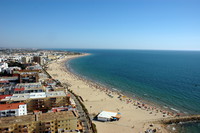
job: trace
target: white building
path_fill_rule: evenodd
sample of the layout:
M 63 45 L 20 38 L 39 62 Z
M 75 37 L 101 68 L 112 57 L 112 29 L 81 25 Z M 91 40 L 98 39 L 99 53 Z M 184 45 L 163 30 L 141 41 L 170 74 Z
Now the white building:
M 37 65 L 34 65 L 26 67 L 27 70 L 42 70 L 42 68 L 39 64 L 35 64 Z
M 46 92 L 46 96 L 49 97 L 53 97 L 66 96 L 66 93 L 63 91 L 53 91 L 49 92 Z
M 72 106 L 72 107 L 76 107 L 76 103 L 75 103 L 74 99 L 70 98 L 70 102 Z
M 8 68 L 8 64 L 5 62 L 0 62 L 0 72 L 2 72 L 6 69 Z
M 24 103 L 13 103 L 11 104 L 1 104 L 0 107 L 0 117 L 17 116 L 27 115 L 27 105 Z
M 97 116 L 97 120 L 107 122 L 105 121 L 119 120 L 121 118 L 121 114 L 116 112 L 107 111 L 103 111 Z
M 42 92 L 30 93 L 14 94 L 11 96 L 9 96 L 0 100 L 1 102 L 12 101 L 17 101 L 22 102 L 29 99 L 36 99 L 50 97 L 55 97 L 66 96 L 66 93 L 63 91 L 55 91 L 51 92 Z M 0 107 L 1 109 L 1 105 Z
M 18 94 L 14 94 L 11 96 L 1 100 L 2 102 L 5 101 L 11 101 L 9 100 L 14 101 L 18 101 L 22 102 L 29 99 L 33 99 L 44 98 L 46 97 L 46 93 L 45 92 L 41 92 L 39 93 L 28 93 Z
M 30 98 L 32 99 L 37 98 L 45 98 L 46 97 L 46 93 L 45 92 L 42 92 L 38 93 L 30 93 L 29 99 Z
M 22 70 L 20 69 L 22 68 L 18 67 L 14 66 L 16 67 L 9 67 L 5 69 L 8 74 L 12 74 L 14 70 Z
M 29 99 L 30 95 L 31 94 L 26 93 L 24 94 L 13 94 L 9 99 L 9 97 L 6 99 L 1 100 L 4 101 L 8 100 L 9 102 L 9 100 L 14 101 L 24 101 L 28 99 Z
M 21 57 L 21 62 L 24 63 L 31 63 L 32 61 L 32 57 L 30 56 L 24 56 L 26 57 Z
M 15 88 L 41 88 L 42 86 L 43 85 L 39 82 L 37 83 L 20 83 L 15 86 Z

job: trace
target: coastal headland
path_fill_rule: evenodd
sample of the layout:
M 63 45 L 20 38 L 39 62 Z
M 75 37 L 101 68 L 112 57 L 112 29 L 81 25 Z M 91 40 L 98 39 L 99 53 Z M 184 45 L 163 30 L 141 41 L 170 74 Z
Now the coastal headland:
M 73 91 L 74 93 L 78 95 L 83 99 L 83 103 L 91 115 L 92 116 L 96 116 L 99 112 L 103 111 L 113 111 L 121 113 L 122 117 L 119 121 L 109 122 L 105 122 L 93 121 L 96 125 L 98 133 L 112 133 L 110 132 L 123 133 L 134 132 L 136 133 L 143 132 L 147 129 L 156 129 L 158 132 L 167 133 L 167 130 L 165 130 L 164 125 L 158 124 L 151 124 L 151 120 L 152 121 L 158 120 L 164 118 L 172 117 L 176 116 L 172 112 L 166 111 L 154 106 L 147 104 L 135 99 L 130 98 L 116 91 L 113 91 L 100 85 L 95 83 L 76 75 L 67 69 L 66 62 L 72 59 L 77 58 L 82 56 L 86 56 L 89 54 L 84 54 L 80 55 L 70 55 L 58 60 L 51 62 L 48 66 L 47 72 L 54 78 L 60 80 L 61 82 L 69 85 L 69 89 Z

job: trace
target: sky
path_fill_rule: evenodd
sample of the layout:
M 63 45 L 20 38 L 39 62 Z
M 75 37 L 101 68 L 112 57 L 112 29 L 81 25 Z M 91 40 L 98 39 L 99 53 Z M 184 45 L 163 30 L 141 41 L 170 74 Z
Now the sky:
M 73 48 L 96 49 L 152 49 L 175 50 L 200 50 L 200 0 L 0 0 L 0 47 L 23 48 Z

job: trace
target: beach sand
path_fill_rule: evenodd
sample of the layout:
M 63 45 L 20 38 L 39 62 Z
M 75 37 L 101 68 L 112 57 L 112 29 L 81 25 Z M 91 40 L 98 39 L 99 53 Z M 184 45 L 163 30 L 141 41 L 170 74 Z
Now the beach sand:
M 68 88 L 71 90 L 76 94 L 80 96 L 81 96 L 84 101 L 85 102 L 83 102 L 90 114 L 97 114 L 102 111 L 112 111 L 119 112 L 122 114 L 122 118 L 118 121 L 110 122 L 104 122 L 94 121 L 92 122 L 96 124 L 98 133 L 131 133 L 129 132 L 138 133 L 143 132 L 148 128 L 150 123 L 146 123 L 150 121 L 158 119 L 163 118 L 163 112 L 162 112 L 157 108 L 153 110 L 151 109 L 147 109 L 151 106 L 146 105 L 138 104 L 139 101 L 132 100 L 125 96 L 121 96 L 121 98 L 119 98 L 120 93 L 119 95 L 117 92 L 113 92 L 105 88 L 103 88 L 99 86 L 94 83 L 90 82 L 75 75 L 68 71 L 65 66 L 65 63 L 67 60 L 75 58 L 80 56 L 70 55 L 72 56 L 66 56 L 65 58 L 57 60 L 58 61 L 52 61 L 48 66 L 47 72 L 55 79 L 59 79 L 61 83 L 66 83 L 72 85 Z M 164 128 L 160 127 L 163 125 L 155 125 L 155 123 L 153 128 L 157 128 L 160 132 L 166 133 L 167 132 Z M 165 117 L 169 117 L 167 114 Z

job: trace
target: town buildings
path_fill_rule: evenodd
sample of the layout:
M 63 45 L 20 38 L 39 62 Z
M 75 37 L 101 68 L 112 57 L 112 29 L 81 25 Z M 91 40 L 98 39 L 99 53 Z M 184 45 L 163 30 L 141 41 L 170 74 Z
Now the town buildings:
M 53 133 L 62 132 L 78 132 L 82 130 L 81 121 L 78 120 L 79 117 L 77 111 L 74 101 L 70 96 L 64 87 L 63 88 L 58 80 L 50 78 L 50 76 L 43 69 L 45 64 L 52 60 L 55 60 L 64 56 L 67 52 L 57 52 L 41 51 L 33 50 L 34 52 L 30 50 L 25 51 L 18 49 L 20 50 L 9 50 L 4 52 L 4 54 L 0 55 L 0 117 L 0 133 L 40 133 L 49 132 Z
M 27 115 L 27 105 L 24 103 L 13 103 L 11 104 L 2 104 L 0 107 L 0 117 L 17 116 Z
M 77 132 L 78 130 L 82 130 L 82 128 L 79 121 L 78 121 L 77 117 L 73 111 L 61 111 L 63 112 L 59 112 L 41 113 L 36 113 L 32 115 L 21 116 L 16 119 L 16 117 L 12 117 L 4 118 L 0 119 L 0 124 L 1 122 L 0 128 L 0 132 L 3 133 L 12 133 L 10 132 L 17 133 L 50 133 L 48 132 L 55 133 L 67 132 Z

